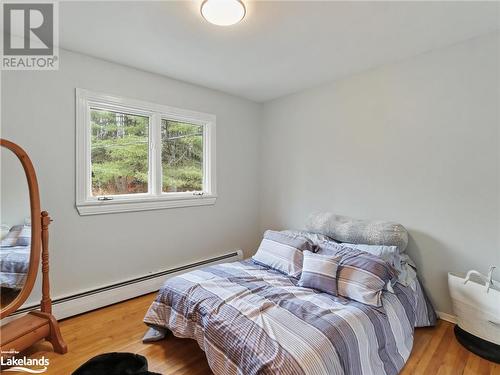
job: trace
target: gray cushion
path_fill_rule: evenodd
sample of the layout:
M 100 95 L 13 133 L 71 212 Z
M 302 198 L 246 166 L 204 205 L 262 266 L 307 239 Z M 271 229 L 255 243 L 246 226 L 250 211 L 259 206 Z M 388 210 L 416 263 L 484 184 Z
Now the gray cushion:
M 17 239 L 16 246 L 30 246 L 31 242 L 31 226 L 29 225 L 23 225 L 23 226 L 19 234 Z
M 397 272 L 394 268 L 381 258 L 372 254 L 362 251 L 350 248 L 338 243 L 330 242 L 324 242 L 320 247 L 318 255 L 322 255 L 341 256 L 337 270 L 337 291 L 339 295 L 355 300 L 362 303 L 378 307 L 382 306 L 382 294 L 383 290 L 397 280 Z
M 399 252 L 403 252 L 406 248 L 408 243 L 408 234 L 405 228 L 400 224 L 386 221 L 366 220 L 356 219 L 331 213 L 316 213 L 309 216 L 306 223 L 306 229 L 313 232 L 326 235 L 338 241 L 357 244 L 397 246 Z
M 306 238 L 299 236 L 295 236 L 275 231 L 267 230 L 261 243 L 256 253 L 252 258 L 256 262 L 272 268 L 293 277 L 299 277 L 302 270 L 303 254 L 301 253 L 305 250 L 314 251 L 314 245 Z
M 12 227 L 11 227 L 9 231 L 5 237 L 0 241 L 0 247 L 10 247 L 17 246 L 17 242 L 19 235 L 23 229 L 24 225 L 16 225 Z
M 322 255 L 313 253 L 309 251 L 303 251 L 304 256 L 302 272 L 298 285 L 302 287 L 312 288 L 320 291 L 334 295 L 337 295 L 337 271 L 339 263 L 342 257 L 333 255 Z

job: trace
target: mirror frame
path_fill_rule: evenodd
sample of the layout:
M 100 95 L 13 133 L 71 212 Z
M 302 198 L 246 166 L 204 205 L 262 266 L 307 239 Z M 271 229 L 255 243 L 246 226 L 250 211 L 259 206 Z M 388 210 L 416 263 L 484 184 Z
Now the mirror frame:
M 24 286 L 14 300 L 7 306 L 0 310 L 0 320 L 14 312 L 26 301 L 32 290 L 37 277 L 40 259 L 41 247 L 41 228 L 42 224 L 41 219 L 40 196 L 36 174 L 32 163 L 26 152 L 18 145 L 10 141 L 0 138 L 0 147 L 4 147 L 14 153 L 19 160 L 24 170 L 28 184 L 30 204 L 31 222 L 31 245 L 30 262 L 27 277 Z

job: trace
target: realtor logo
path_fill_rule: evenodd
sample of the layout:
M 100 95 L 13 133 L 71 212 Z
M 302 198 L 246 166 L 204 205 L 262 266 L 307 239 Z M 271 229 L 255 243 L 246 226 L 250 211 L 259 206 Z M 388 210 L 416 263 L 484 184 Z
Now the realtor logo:
M 27 2 L 5 2 L 2 4 L 3 36 L 2 61 L 1 68 L 5 70 L 51 70 L 58 69 L 58 41 L 57 2 L 46 2 L 28 3 Z
M 1 351 L 0 360 L 0 372 L 11 372 L 22 373 L 39 374 L 47 372 L 48 368 L 50 364 L 50 360 L 44 356 L 40 358 L 29 358 L 25 356 L 20 358 L 15 356 L 19 354 L 19 352 L 12 349 L 8 351 Z M 6 355 L 4 358 L 4 353 Z

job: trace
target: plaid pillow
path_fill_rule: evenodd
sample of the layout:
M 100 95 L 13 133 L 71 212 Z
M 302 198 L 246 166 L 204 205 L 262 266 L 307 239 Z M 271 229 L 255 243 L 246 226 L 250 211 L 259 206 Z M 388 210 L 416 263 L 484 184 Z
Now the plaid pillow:
M 325 242 L 320 245 L 319 254 L 324 254 L 340 256 L 340 258 L 337 274 L 337 287 L 339 295 L 355 300 L 362 303 L 378 307 L 382 306 L 382 292 L 386 286 L 397 279 L 398 273 L 393 267 L 382 259 L 366 252 L 350 248 L 343 245 L 331 242 Z
M 3 247 L 11 247 L 16 246 L 19 235 L 23 229 L 23 225 L 16 225 L 12 227 L 11 228 L 7 234 L 0 242 L 0 246 Z
M 328 255 L 316 254 L 309 251 L 304 251 L 303 254 L 304 258 L 301 277 L 298 283 L 298 286 L 316 289 L 320 291 L 334 295 L 337 295 L 337 273 L 339 262 L 342 257 L 335 255 Z
M 293 277 L 299 277 L 302 270 L 303 252 L 305 250 L 313 251 L 313 245 L 310 241 L 302 237 L 292 236 L 279 232 L 269 230 L 265 232 L 264 237 L 256 253 L 252 258 L 255 262 L 272 268 Z

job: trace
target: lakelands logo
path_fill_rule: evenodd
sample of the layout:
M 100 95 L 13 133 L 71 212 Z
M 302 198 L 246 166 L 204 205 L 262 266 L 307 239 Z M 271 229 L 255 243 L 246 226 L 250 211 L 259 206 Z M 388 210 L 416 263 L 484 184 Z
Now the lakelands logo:
M 58 69 L 58 2 L 40 2 L 32 3 L 16 1 L 17 2 L 7 2 L 2 3 L 3 36 L 2 41 L 2 53 L 1 68 L 5 70 L 53 70 Z
M 2 369 L 0 372 L 22 372 L 34 374 L 38 374 L 46 372 L 50 363 L 49 359 L 44 356 L 40 358 L 30 358 L 24 357 L 20 358 L 10 357 L 13 355 L 19 353 L 16 351 L 2 351 L 2 355 L 0 357 L 0 364 Z M 5 359 L 4 354 L 10 354 Z

